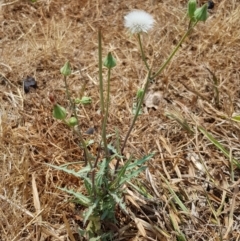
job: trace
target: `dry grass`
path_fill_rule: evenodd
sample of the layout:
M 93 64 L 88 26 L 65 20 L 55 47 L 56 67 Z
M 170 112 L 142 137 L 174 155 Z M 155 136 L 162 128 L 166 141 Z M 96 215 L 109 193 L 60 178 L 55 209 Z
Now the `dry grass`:
M 1 15 L 0 42 L 1 105 L 0 114 L 0 165 L 1 169 L 0 184 L 0 241 L 39 240 L 80 240 L 77 234 L 77 228 L 82 226 L 81 211 L 68 202 L 69 198 L 57 189 L 58 186 L 70 186 L 81 191 L 81 180 L 50 169 L 45 163 L 60 165 L 68 162 L 81 161 L 83 153 L 77 146 L 77 138 L 63 125 L 51 117 L 52 106 L 48 100 L 49 93 L 54 93 L 59 103 L 67 107 L 63 84 L 59 69 L 68 58 L 72 64 L 75 73 L 70 77 L 71 88 L 75 96 L 79 95 L 84 81 L 88 80 L 84 94 L 93 98 L 93 105 L 80 107 L 81 125 L 84 131 L 93 126 L 97 127 L 96 139 L 98 139 L 101 120 L 99 113 L 98 74 L 97 61 L 97 29 L 101 26 L 103 30 L 104 56 L 110 49 L 119 62 L 113 72 L 111 104 L 108 129 L 108 133 L 113 133 L 117 127 L 123 140 L 131 121 L 131 109 L 134 96 L 146 77 L 146 71 L 141 61 L 136 40 L 128 35 L 123 27 L 123 16 L 132 9 L 143 9 L 154 15 L 157 22 L 153 31 L 144 40 L 149 60 L 157 66 L 165 59 L 182 35 L 187 25 L 187 21 L 184 17 L 187 1 L 170 0 L 166 1 L 148 0 L 129 1 L 85 0 L 80 1 L 40 0 L 34 4 L 26 0 L 3 0 L 0 4 Z M 139 119 L 125 150 L 126 155 L 131 153 L 138 157 L 152 152 L 156 153 L 145 176 L 140 180 L 152 197 L 146 200 L 133 194 L 130 189 L 126 199 L 133 218 L 127 217 L 119 212 L 119 220 L 115 240 L 152 240 L 171 241 L 176 239 L 178 229 L 185 234 L 187 240 L 240 240 L 240 199 L 239 190 L 240 170 L 231 166 L 229 160 L 196 128 L 199 124 L 208 131 L 228 150 L 235 159 L 240 160 L 240 125 L 229 118 L 235 113 L 240 113 L 240 5 L 238 0 L 215 0 L 215 7 L 206 23 L 199 24 L 161 76 L 151 85 L 149 93 L 159 92 L 160 101 L 156 103 L 157 109 L 145 108 L 145 113 Z M 183 117 L 195 132 L 191 135 L 175 121 L 166 117 L 164 112 L 173 110 Z M 39 88 L 27 94 L 23 93 L 22 82 L 26 76 L 34 76 Z M 208 67 L 219 80 L 219 106 L 216 105 L 212 75 L 204 66 Z M 177 205 L 175 195 L 182 201 L 185 211 Z M 105 224 L 103 228 L 112 228 Z

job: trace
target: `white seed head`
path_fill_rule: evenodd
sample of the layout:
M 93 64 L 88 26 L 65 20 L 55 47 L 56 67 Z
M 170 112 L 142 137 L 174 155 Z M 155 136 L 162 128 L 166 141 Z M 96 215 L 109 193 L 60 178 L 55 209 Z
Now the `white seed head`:
M 146 33 L 152 28 L 155 21 L 152 16 L 146 12 L 142 10 L 133 10 L 124 17 L 125 22 L 124 23 L 125 27 L 129 29 L 129 31 L 133 34 L 144 32 Z

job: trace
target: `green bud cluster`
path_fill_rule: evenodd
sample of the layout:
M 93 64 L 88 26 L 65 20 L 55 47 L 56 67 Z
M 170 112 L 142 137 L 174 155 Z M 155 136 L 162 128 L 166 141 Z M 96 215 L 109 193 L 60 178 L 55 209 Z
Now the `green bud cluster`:
M 197 4 L 196 0 L 189 0 L 188 5 L 188 10 L 187 14 L 191 21 L 206 21 L 208 17 L 208 11 L 207 13 L 208 8 L 208 4 L 207 3 L 205 4 L 201 7 L 197 8 Z

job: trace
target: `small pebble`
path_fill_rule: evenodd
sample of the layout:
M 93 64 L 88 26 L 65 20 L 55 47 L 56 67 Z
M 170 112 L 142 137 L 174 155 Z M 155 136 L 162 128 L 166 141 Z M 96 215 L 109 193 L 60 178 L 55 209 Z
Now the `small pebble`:
M 210 0 L 208 2 L 208 9 L 213 9 L 214 7 L 214 2 Z
M 94 127 L 89 128 L 86 132 L 86 134 L 92 135 L 92 133 L 93 135 L 95 130 Z
M 27 77 L 24 81 L 23 79 L 24 92 L 27 93 L 31 90 L 29 89 L 32 88 L 36 89 L 37 87 L 37 83 L 35 79 L 33 77 L 27 76 Z

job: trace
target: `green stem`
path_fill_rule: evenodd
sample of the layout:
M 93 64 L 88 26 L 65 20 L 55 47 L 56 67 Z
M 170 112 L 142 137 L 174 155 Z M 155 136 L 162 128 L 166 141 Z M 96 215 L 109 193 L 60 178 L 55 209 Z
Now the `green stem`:
M 183 42 L 192 30 L 196 25 L 199 22 L 197 21 L 191 26 L 190 26 L 179 42 L 168 58 L 159 69 L 152 77 L 151 75 L 151 79 L 153 79 L 159 75 L 165 68 L 167 65 L 171 60 L 175 54 L 178 50 L 180 46 L 181 46 Z
M 107 87 L 107 94 L 106 105 L 106 109 L 104 118 L 103 123 L 103 136 L 105 136 L 106 138 L 107 133 L 106 135 L 106 130 L 108 115 L 109 108 L 110 96 L 110 80 L 111 72 L 111 68 L 109 68 L 108 71 Z M 109 154 L 107 146 L 105 147 L 104 145 L 105 151 L 105 152 L 107 159 L 109 158 Z
M 101 113 L 103 118 L 106 119 L 106 116 L 104 103 L 104 99 L 103 92 L 104 94 L 103 85 L 102 67 L 102 42 L 101 33 L 101 29 L 99 29 L 98 34 L 98 46 L 99 64 L 99 83 L 100 93 L 100 97 Z M 106 122 L 105 124 L 103 119 L 102 124 L 102 137 L 105 153 L 106 156 L 108 156 L 107 140 L 106 137 Z
M 151 71 L 146 61 L 146 60 L 142 46 L 140 35 L 141 34 L 136 35 L 138 36 L 138 41 L 139 43 L 142 56 L 142 58 L 148 70 L 148 77 L 144 87 L 143 93 L 141 97 L 137 106 L 136 112 L 130 127 L 125 137 L 123 145 L 121 149 L 121 154 L 123 154 L 124 149 L 126 145 L 126 143 L 132 130 L 134 126 L 138 116 L 143 103 L 144 98 L 150 81 L 160 74 L 171 60 L 183 42 L 198 22 L 197 20 L 196 22 L 191 25 L 191 21 L 188 28 L 188 29 L 181 39 L 178 44 L 172 52 L 168 58 L 159 69 L 152 77 L 151 75 Z M 116 167 L 118 167 L 118 163 L 117 162 Z
M 77 121 L 77 128 L 76 132 L 79 138 L 81 143 L 84 150 L 85 164 L 87 164 L 88 163 L 92 169 L 92 164 L 90 159 L 87 147 L 82 135 L 81 130 L 80 132 L 79 121 L 77 114 L 75 106 L 75 103 L 72 101 L 71 96 L 67 82 L 67 78 L 68 77 L 64 76 L 64 81 L 66 92 L 66 94 L 71 106 L 71 108 L 75 117 Z
M 146 60 L 146 57 L 143 50 L 141 39 L 140 33 L 137 34 L 138 42 L 139 44 L 142 57 L 142 59 L 144 63 L 145 64 L 148 71 L 150 70 L 149 66 Z
M 147 80 L 144 87 L 143 92 L 140 99 L 139 100 L 136 110 L 136 112 L 133 119 L 130 127 L 128 131 L 124 140 L 123 146 L 122 146 L 121 150 L 121 154 L 123 154 L 124 149 L 126 145 L 126 143 L 132 130 L 134 126 L 138 116 L 143 103 L 144 99 L 146 93 L 151 79 L 150 78 L 151 72 L 149 69 Z

